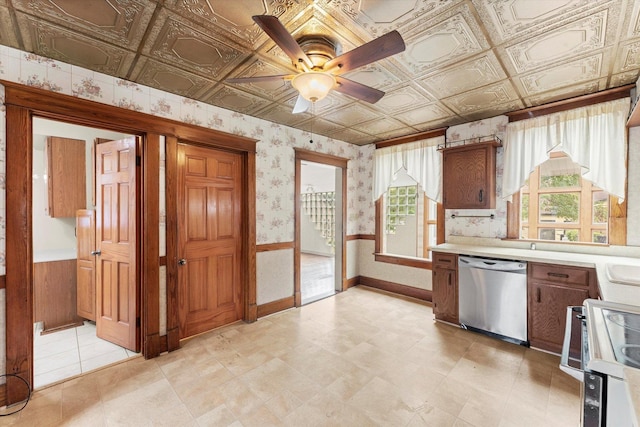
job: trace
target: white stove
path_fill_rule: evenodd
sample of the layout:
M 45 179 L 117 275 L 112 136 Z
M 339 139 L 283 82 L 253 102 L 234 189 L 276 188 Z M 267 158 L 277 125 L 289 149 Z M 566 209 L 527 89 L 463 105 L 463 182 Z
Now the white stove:
M 583 402 L 582 426 L 639 427 L 626 381 L 625 369 L 640 369 L 640 307 L 587 299 L 581 307 L 569 307 L 561 365 L 561 369 L 583 383 L 582 395 Z M 572 336 L 580 336 L 580 351 L 572 351 L 577 347 L 571 343 Z

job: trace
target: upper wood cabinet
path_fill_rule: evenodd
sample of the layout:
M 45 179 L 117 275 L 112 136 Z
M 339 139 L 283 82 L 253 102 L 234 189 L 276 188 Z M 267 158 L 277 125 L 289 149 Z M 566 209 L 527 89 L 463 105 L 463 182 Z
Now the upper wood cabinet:
M 48 203 L 46 212 L 49 216 L 58 218 L 67 217 L 75 217 L 77 209 L 86 209 L 86 141 L 56 137 L 48 137 L 46 147 Z
M 443 149 L 443 204 L 445 209 L 491 209 L 495 208 L 496 193 L 495 189 L 496 161 L 496 148 L 500 144 L 496 141 L 492 141 L 459 146 Z

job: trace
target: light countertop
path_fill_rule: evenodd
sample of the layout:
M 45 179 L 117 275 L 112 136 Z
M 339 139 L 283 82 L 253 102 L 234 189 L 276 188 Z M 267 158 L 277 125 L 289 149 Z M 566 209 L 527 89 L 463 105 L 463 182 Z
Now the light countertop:
M 595 268 L 597 275 L 600 294 L 603 300 L 620 303 L 640 306 L 640 286 L 614 283 L 609 280 L 606 271 L 606 264 L 618 264 L 631 265 L 640 267 L 640 258 L 628 256 L 608 255 L 588 253 L 568 252 L 534 249 L 536 250 L 508 247 L 490 246 L 462 243 L 444 243 L 433 248 L 435 252 L 440 252 L 516 260 L 523 261 L 555 264 L 569 266 Z
M 599 249 L 583 247 L 589 253 L 579 252 L 580 247 L 562 247 L 554 245 L 536 243 L 536 247 L 544 249 L 526 249 L 525 242 L 516 243 L 504 242 L 493 239 L 466 239 L 462 238 L 434 247 L 432 251 L 458 254 L 489 257 L 534 262 L 580 267 L 592 268 L 596 269 L 599 290 L 601 298 L 606 301 L 640 306 L 640 285 L 628 285 L 611 282 L 607 273 L 607 264 L 620 264 L 640 267 L 640 254 L 637 248 L 607 248 L 598 253 Z M 640 418 L 640 369 L 625 368 L 625 380 L 634 406 L 633 410 L 636 417 L 635 426 Z

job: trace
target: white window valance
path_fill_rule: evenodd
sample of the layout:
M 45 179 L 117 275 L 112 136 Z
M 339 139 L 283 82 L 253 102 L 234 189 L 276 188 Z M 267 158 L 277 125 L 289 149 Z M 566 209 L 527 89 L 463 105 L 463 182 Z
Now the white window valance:
M 623 201 L 625 196 L 627 131 L 626 122 L 630 107 L 630 97 L 515 122 L 508 123 L 504 147 L 503 197 L 510 201 L 513 194 L 519 191 L 535 168 L 548 159 L 552 151 L 562 151 L 582 167 L 582 177 Z
M 403 167 L 409 176 L 419 184 L 428 198 L 440 203 L 442 198 L 441 189 L 442 155 L 437 149 L 437 144 L 443 144 L 445 140 L 445 135 L 405 144 L 396 145 L 375 150 L 375 158 L 373 192 L 373 201 L 377 200 L 381 195 L 385 193 L 396 177 L 399 170 Z

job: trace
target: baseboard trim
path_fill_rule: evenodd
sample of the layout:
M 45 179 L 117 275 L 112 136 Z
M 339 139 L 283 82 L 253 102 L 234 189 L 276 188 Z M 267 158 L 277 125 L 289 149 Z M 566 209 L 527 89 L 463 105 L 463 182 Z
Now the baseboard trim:
M 386 291 L 397 294 L 430 302 L 432 301 L 432 291 L 413 287 L 396 283 L 368 277 L 364 276 L 357 276 L 356 278 L 350 279 L 350 284 L 352 280 L 357 279 L 357 284 Z
M 282 299 L 267 303 L 263 304 L 257 306 L 257 316 L 258 318 L 262 317 L 281 311 L 294 307 L 295 307 L 295 300 L 294 296 L 290 296 Z

